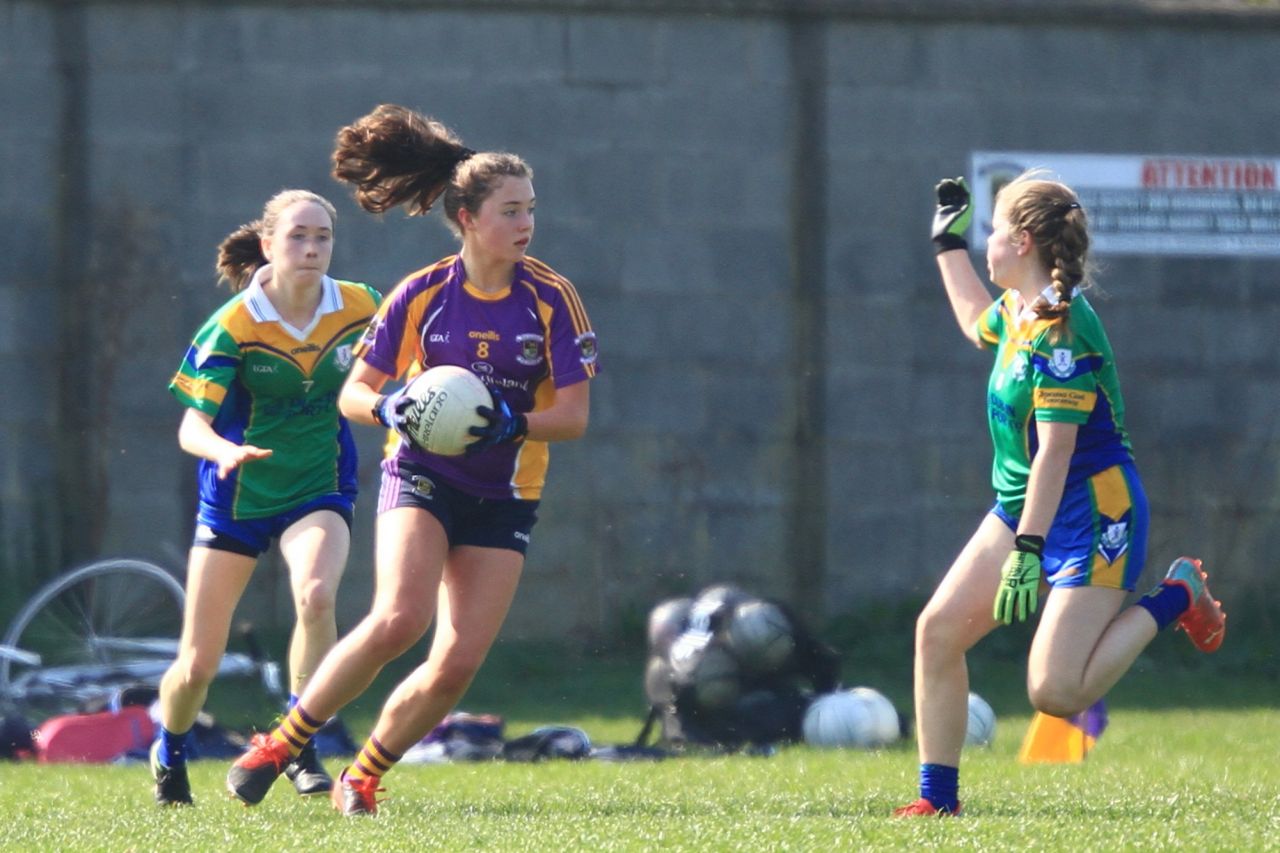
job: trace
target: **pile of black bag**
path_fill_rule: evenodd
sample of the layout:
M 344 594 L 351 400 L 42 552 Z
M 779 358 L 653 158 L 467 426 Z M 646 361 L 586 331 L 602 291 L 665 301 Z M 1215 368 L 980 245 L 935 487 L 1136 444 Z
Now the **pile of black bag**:
M 679 749 L 692 744 L 733 750 L 800 740 L 805 710 L 815 696 L 836 689 L 839 679 L 839 658 L 835 651 L 812 635 L 793 611 L 778 601 L 758 598 L 730 584 L 717 584 L 690 598 L 669 599 L 655 606 L 648 617 L 648 660 L 643 682 L 651 713 L 636 743 L 644 745 L 659 726 L 658 745 Z

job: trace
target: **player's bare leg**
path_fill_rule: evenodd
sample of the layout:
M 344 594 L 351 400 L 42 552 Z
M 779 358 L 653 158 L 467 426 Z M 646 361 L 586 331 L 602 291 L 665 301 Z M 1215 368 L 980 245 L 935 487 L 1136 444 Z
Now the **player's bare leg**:
M 345 814 L 376 814 L 377 783 L 405 751 L 416 743 L 456 705 L 483 662 L 506 617 L 517 587 L 523 564 L 523 555 L 513 550 L 464 546 L 452 550 L 446 565 L 437 610 L 436 631 L 427 660 L 399 684 L 388 699 L 373 732 L 353 764 L 340 775 L 341 798 L 335 787 L 334 804 Z
M 1013 534 L 1000 518 L 988 514 L 955 561 L 917 621 L 914 683 L 918 747 L 922 771 L 922 801 L 928 785 L 924 778 L 934 767 L 957 771 L 966 732 L 969 683 L 965 653 L 998 625 L 992 614 L 992 606 L 999 580 L 1001 563 L 1013 545 Z M 919 800 L 895 812 L 903 816 L 925 813 Z M 958 803 L 949 802 L 942 804 L 951 812 L 958 810 Z M 939 804 L 930 802 L 931 813 L 938 811 Z

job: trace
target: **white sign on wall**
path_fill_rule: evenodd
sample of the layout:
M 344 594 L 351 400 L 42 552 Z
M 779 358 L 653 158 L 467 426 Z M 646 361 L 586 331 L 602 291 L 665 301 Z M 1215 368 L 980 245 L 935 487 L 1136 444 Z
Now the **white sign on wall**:
M 1076 191 L 1089 219 L 1093 251 L 1099 254 L 1127 254 L 1280 257 L 1280 160 L 1264 158 L 1149 155 L 1104 155 L 981 151 L 972 153 L 970 179 L 974 194 L 974 219 L 971 243 L 976 251 L 984 249 L 991 227 L 994 192 L 1028 168 L 1041 168 Z

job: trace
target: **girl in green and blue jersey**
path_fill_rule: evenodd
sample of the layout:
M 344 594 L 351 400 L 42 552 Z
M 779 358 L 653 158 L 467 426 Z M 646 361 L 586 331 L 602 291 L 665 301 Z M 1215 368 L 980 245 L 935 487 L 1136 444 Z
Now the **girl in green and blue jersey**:
M 354 361 L 353 348 L 378 307 L 380 296 L 368 286 L 329 278 L 335 215 L 331 203 L 312 192 L 288 189 L 266 204 L 262 219 L 231 234 L 220 247 L 218 270 L 236 292 L 198 331 L 169 387 L 186 409 L 178 434 L 181 447 L 198 458 L 199 503 L 187 574 L 187 602 L 178 656 L 162 680 L 160 694 L 161 735 L 151 750 L 158 803 L 190 804 L 191 795 L 186 772 L 187 738 L 227 644 L 232 615 L 261 553 L 277 538 L 288 568 L 298 618 L 289 650 L 290 694 L 296 697 L 336 639 L 335 596 L 347 560 L 356 483 L 356 459 L 350 429 L 337 408 L 338 394 Z M 300 794 L 325 793 L 332 784 L 312 749 L 297 758 L 287 770 Z
M 1111 346 L 1094 309 L 1080 292 L 1087 286 L 1088 236 L 1086 215 L 1072 189 L 1027 173 L 998 192 L 987 250 L 988 275 L 1004 292 L 993 304 L 971 263 L 963 235 L 971 220 L 969 192 L 962 178 L 940 182 L 933 237 L 941 276 L 960 328 L 973 343 L 996 353 L 987 391 L 987 414 L 994 447 L 993 482 L 997 501 L 943 579 L 917 622 L 914 680 L 918 744 L 921 763 L 919 799 L 895 811 L 901 817 L 959 813 L 958 770 L 968 714 L 966 651 L 1001 624 L 1024 620 L 1036 611 L 1042 588 L 1050 589 L 1028 660 L 1027 692 L 1036 711 L 1060 718 L 1077 714 L 1102 698 L 1161 629 L 1176 623 L 1202 651 L 1216 651 L 1224 636 L 1225 616 L 1210 594 L 1198 559 L 1177 558 L 1161 585 L 1130 607 L 1121 609 L 1141 573 L 1146 555 L 1149 510 L 1124 424 L 1124 409 Z

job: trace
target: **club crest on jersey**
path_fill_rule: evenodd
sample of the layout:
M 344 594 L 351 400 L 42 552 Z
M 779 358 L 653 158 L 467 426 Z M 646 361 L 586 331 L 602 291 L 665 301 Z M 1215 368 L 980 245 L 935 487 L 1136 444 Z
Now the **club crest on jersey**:
M 434 482 L 426 476 L 418 475 L 413 475 L 410 480 L 411 487 L 416 495 L 424 499 L 432 499 L 435 488 Z
M 1128 523 L 1124 521 L 1112 522 L 1107 518 L 1108 523 L 1104 526 L 1098 545 L 1098 552 L 1109 563 L 1113 563 L 1127 552 L 1130 537 Z
M 352 345 L 348 344 L 337 347 L 335 351 L 335 360 L 338 368 L 344 372 L 349 370 L 353 361 L 352 350 Z
M 1049 365 L 1050 372 L 1056 377 L 1060 379 L 1067 379 L 1074 373 L 1074 362 L 1072 350 L 1068 348 L 1054 348 Z
M 544 339 L 542 335 L 534 333 L 518 334 L 516 338 L 519 348 L 519 352 L 517 356 L 517 362 L 527 366 L 535 366 L 543 362 L 543 347 Z
M 579 336 L 575 339 L 575 343 L 579 350 L 580 354 L 580 361 L 584 364 L 591 364 L 595 363 L 598 354 L 597 347 L 597 340 L 594 332 L 588 332 Z

